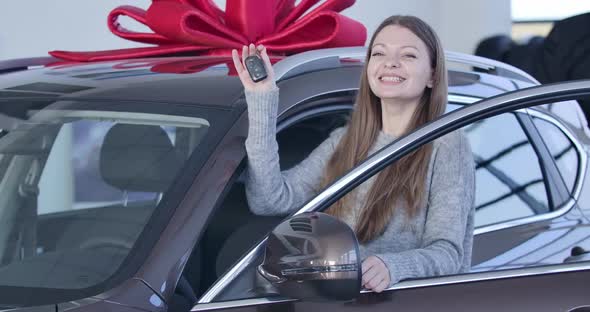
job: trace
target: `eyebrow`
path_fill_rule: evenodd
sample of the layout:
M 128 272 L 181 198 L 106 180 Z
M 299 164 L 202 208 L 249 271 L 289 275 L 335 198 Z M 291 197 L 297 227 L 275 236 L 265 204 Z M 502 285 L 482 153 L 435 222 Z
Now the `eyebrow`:
M 407 45 L 400 47 L 403 48 L 412 48 L 416 50 L 420 50 L 415 46 L 411 45 Z
M 405 46 L 401 46 L 401 48 L 412 48 L 418 51 L 420 50 L 415 46 L 413 45 L 403 45 Z M 385 46 L 385 44 L 381 43 L 377 43 L 373 45 L 372 48 L 374 48 L 378 46 L 386 47 Z

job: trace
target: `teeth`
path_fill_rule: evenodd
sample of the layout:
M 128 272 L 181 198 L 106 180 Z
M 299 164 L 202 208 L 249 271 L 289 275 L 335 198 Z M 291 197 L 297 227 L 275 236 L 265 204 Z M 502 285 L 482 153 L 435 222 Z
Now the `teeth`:
M 396 77 L 389 76 L 385 76 L 380 78 L 382 81 L 399 82 L 401 82 L 405 80 L 405 79 L 400 77 L 394 76 Z

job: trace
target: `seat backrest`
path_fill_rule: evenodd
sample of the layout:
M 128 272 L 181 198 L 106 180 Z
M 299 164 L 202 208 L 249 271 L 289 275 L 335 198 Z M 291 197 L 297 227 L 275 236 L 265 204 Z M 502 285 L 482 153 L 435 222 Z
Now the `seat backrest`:
M 121 191 L 159 193 L 165 192 L 170 185 L 183 164 L 184 160 L 182 154 L 175 149 L 166 132 L 160 126 L 145 125 L 115 124 L 107 133 L 101 146 L 99 159 L 100 173 L 105 182 Z M 89 248 L 93 246 L 112 244 L 124 248 L 131 248 L 134 242 L 133 237 L 141 230 L 157 204 L 155 195 L 153 200 L 133 202 L 129 204 L 113 204 L 90 209 L 76 210 L 60 215 L 62 224 L 60 237 L 56 239 L 56 249 Z
M 106 135 L 100 153 L 100 172 L 103 179 L 109 184 L 121 190 L 130 191 L 153 192 L 163 192 L 169 187 L 184 161 L 182 154 L 175 149 L 167 134 L 160 126 L 125 124 L 115 124 Z

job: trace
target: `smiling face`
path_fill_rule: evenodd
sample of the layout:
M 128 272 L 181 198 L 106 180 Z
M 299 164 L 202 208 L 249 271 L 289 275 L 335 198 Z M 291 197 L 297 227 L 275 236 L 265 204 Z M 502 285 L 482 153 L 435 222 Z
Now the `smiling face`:
M 426 46 L 424 42 L 407 28 L 397 25 L 390 25 L 382 29 L 377 35 L 373 43 L 367 68 L 367 78 L 372 92 L 383 101 L 395 100 L 394 101 L 417 103 L 421 97 L 426 87 L 432 87 L 432 76 L 431 59 Z

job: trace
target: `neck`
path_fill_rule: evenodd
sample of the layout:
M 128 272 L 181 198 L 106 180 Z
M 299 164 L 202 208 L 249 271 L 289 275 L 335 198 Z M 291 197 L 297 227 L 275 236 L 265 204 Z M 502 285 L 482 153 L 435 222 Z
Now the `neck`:
M 403 103 L 395 100 L 381 99 L 382 115 L 382 131 L 387 134 L 395 137 L 399 137 L 404 134 L 410 123 L 412 116 L 418 105 L 418 101 L 407 103 Z

